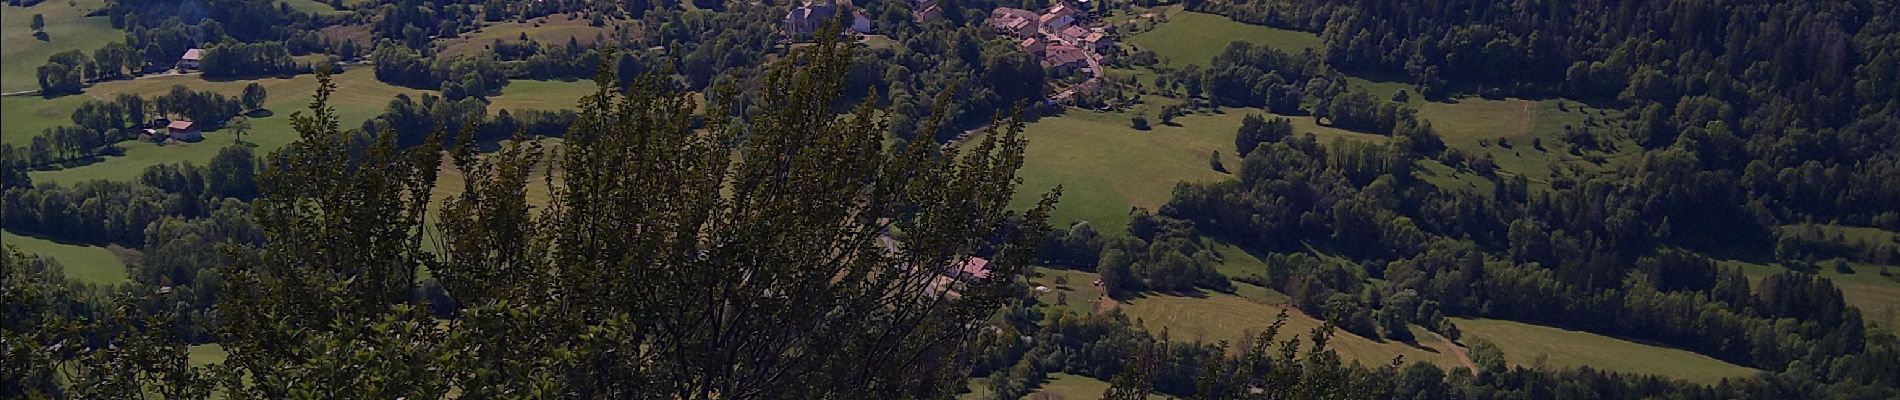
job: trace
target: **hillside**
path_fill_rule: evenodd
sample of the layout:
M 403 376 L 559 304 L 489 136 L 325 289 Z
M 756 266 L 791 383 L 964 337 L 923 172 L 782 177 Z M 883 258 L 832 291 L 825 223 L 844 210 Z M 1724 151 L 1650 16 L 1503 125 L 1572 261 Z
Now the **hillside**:
M 0 398 L 404 398 L 954 399 L 1240 398 L 1900 399 L 1900 147 L 1900 10 L 1890 1 L 1534 3 L 1481 0 L 1242 1 L 802 1 L 14 0 L 0 7 L 0 306 L 0 338 L 11 351 Z M 503 164 L 520 143 L 544 150 L 535 165 Z M 322 90 L 334 118 L 304 120 Z

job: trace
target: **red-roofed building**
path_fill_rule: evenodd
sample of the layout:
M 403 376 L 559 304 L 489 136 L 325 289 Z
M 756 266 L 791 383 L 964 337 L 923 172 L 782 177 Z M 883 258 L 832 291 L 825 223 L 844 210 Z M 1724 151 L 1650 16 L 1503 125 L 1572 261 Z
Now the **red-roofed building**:
M 1005 7 L 999 7 L 993 11 L 985 23 L 999 33 L 1019 37 L 1031 37 L 1037 33 L 1037 15 L 1031 11 Z
M 194 69 L 199 68 L 203 57 L 203 49 L 191 48 L 184 53 L 179 60 L 179 69 Z
M 1081 45 L 1099 54 L 1110 54 L 1116 44 L 1115 38 L 1105 33 L 1097 31 L 1098 32 L 1091 32 L 1083 37 L 1080 42 Z
M 202 140 L 202 134 L 199 127 L 191 121 L 173 120 L 167 126 L 167 135 L 171 139 L 183 141 L 195 141 Z
M 981 257 L 971 257 L 969 259 L 949 265 L 944 268 L 944 274 L 958 281 L 969 282 L 977 281 L 985 279 L 990 275 L 989 261 Z
M 1056 31 L 1056 36 L 1062 41 L 1073 44 L 1080 44 L 1079 42 L 1091 32 L 1084 27 L 1072 25 Z
M 1047 46 L 1046 42 L 1037 38 L 1024 38 L 1019 44 L 1025 53 L 1029 54 L 1034 57 L 1041 57 L 1043 54 Z
M 1088 54 L 1080 48 L 1068 45 L 1057 44 L 1047 46 L 1041 62 L 1045 70 L 1058 75 L 1070 73 L 1088 66 Z

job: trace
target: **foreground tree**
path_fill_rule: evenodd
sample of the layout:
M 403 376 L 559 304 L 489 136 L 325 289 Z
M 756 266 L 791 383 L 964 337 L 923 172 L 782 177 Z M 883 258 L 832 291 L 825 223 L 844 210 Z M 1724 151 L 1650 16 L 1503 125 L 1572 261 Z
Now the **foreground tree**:
M 926 140 L 895 148 L 882 142 L 888 127 L 868 103 L 837 114 L 849 47 L 827 42 L 797 51 L 769 72 L 749 100 L 761 114 L 733 118 L 739 91 L 723 87 L 698 130 L 692 101 L 664 74 L 642 78 L 627 90 L 603 73 L 558 153 L 548 157 L 538 143 L 516 140 L 497 153 L 478 156 L 466 129 L 449 155 L 467 190 L 440 206 L 440 237 L 427 234 L 423 221 L 442 155 L 425 145 L 399 151 L 389 131 L 367 135 L 338 131 L 325 76 L 309 116 L 292 116 L 301 140 L 267 160 L 255 209 L 268 241 L 262 249 L 233 251 L 236 262 L 225 269 L 224 341 L 230 355 L 224 387 L 241 396 L 350 398 L 531 397 L 733 399 L 764 398 L 939 398 L 955 391 L 974 334 L 999 307 L 1044 230 L 1054 194 L 1023 214 L 1006 210 L 1022 160 L 1021 122 L 1010 118 L 965 150 L 943 150 Z M 440 322 L 416 299 L 418 266 L 425 266 L 460 307 Z M 952 275 L 977 255 L 990 260 L 985 276 Z M 528 198 L 529 185 L 547 185 L 552 193 L 545 202 Z

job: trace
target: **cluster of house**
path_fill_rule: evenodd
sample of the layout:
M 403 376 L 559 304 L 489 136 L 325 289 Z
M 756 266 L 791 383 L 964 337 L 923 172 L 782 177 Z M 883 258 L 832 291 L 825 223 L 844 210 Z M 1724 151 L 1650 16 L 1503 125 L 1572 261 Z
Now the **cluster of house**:
M 199 126 L 191 121 L 175 120 L 156 120 L 147 128 L 142 129 L 139 136 L 139 140 L 163 143 L 168 142 L 194 142 L 202 140 L 203 136 Z M 163 126 L 162 130 L 156 127 Z
M 1004 7 L 994 9 L 986 23 L 997 32 L 1020 39 L 1019 44 L 1026 53 L 1039 58 L 1044 69 L 1057 75 L 1083 71 L 1097 77 L 1102 73 L 1101 61 L 1115 47 L 1115 40 L 1102 28 L 1090 28 L 1083 25 L 1090 18 L 1084 5 L 1063 0 L 1039 13 L 1028 10 Z
M 868 34 L 872 32 L 871 21 L 862 10 L 856 7 L 848 0 L 806 0 L 799 7 L 791 8 L 782 21 L 783 32 L 787 40 L 807 40 L 827 23 L 835 19 L 842 19 L 843 30 L 848 34 Z
M 927 284 L 928 292 L 935 294 L 943 294 L 953 298 L 961 296 L 958 290 L 961 286 L 975 283 L 987 279 L 990 274 L 989 261 L 981 257 L 971 257 L 963 261 L 952 263 L 944 267 L 939 274 L 932 277 Z

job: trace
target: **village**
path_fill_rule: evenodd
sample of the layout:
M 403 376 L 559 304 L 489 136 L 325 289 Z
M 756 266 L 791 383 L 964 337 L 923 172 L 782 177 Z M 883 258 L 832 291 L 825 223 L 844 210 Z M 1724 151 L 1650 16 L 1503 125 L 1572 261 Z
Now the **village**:
M 1085 92 L 1095 87 L 1105 71 L 1103 65 L 1116 50 L 1116 42 L 1109 28 L 1096 23 L 1088 12 L 1088 1 L 1058 0 L 1056 4 L 1040 12 L 1003 6 L 992 10 L 984 24 L 996 33 L 1014 39 L 1024 52 L 1037 60 L 1048 75 L 1056 78 L 1078 76 L 1082 78 L 1081 82 L 1065 87 L 1048 98 L 1053 101 L 1065 102 L 1078 92 Z M 781 24 L 787 43 L 807 40 L 829 20 L 839 19 L 847 35 L 866 35 L 875 33 L 871 20 L 848 0 L 809 0 L 787 12 Z M 905 0 L 911 7 L 913 20 L 924 22 L 942 18 L 943 10 L 936 0 Z

